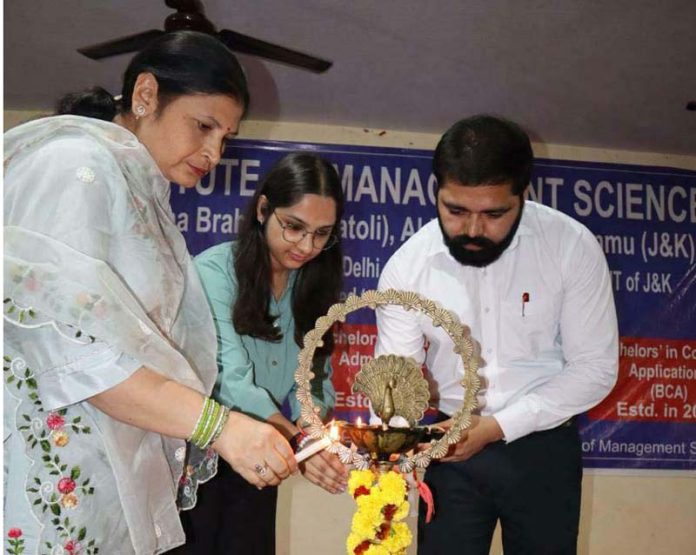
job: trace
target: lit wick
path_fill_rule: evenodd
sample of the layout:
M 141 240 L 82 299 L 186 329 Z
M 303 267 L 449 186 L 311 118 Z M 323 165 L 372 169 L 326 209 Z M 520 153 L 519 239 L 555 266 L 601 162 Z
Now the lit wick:
M 356 422 L 356 427 L 361 427 L 363 425 L 362 420 L 360 416 L 358 416 Z
M 317 453 L 327 448 L 334 442 L 339 441 L 339 430 L 337 425 L 332 420 L 329 430 L 329 434 L 318 440 L 316 440 L 312 443 L 298 452 L 295 456 L 296 461 L 298 464 Z

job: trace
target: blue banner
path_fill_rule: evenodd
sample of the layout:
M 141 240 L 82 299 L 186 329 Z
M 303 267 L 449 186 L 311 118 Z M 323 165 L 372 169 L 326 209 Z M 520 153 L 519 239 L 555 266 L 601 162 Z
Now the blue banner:
M 655 167 L 536 159 L 529 199 L 549 205 L 579 220 L 595 233 L 606 254 L 612 275 L 621 335 L 621 357 L 619 381 L 608 398 L 580 419 L 585 467 L 688 470 L 696 469 L 696 176 L 696 172 Z M 374 289 L 383 266 L 397 248 L 435 215 L 436 180 L 431 172 L 432 151 L 299 143 L 239 140 L 228 146 L 218 167 L 193 190 L 172 187 L 172 208 L 193 254 L 236 235 L 243 211 L 264 173 L 285 153 L 301 150 L 316 152 L 333 163 L 339 172 L 347 204 L 341 226 L 344 249 L 345 294 Z M 362 364 L 372 356 L 376 333 L 372 311 L 352 315 L 337 337 L 337 349 L 333 356 L 338 417 L 352 419 L 366 412 L 366 399 L 351 393 L 352 379 Z

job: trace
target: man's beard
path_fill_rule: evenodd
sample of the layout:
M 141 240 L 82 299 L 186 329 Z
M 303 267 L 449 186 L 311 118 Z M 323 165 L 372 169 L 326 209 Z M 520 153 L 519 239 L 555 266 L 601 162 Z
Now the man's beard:
M 507 235 L 501 241 L 497 243 L 487 238 L 478 236 L 474 238 L 464 234 L 455 236 L 451 238 L 448 236 L 444 228 L 438 210 L 438 220 L 443 236 L 443 240 L 453 258 L 463 265 L 478 267 L 485 267 L 496 261 L 509 246 L 516 233 L 520 223 L 524 206 L 524 200 L 522 200 L 520 206 L 520 210 L 516 219 Z M 480 246 L 480 250 L 470 250 L 464 247 L 468 245 Z

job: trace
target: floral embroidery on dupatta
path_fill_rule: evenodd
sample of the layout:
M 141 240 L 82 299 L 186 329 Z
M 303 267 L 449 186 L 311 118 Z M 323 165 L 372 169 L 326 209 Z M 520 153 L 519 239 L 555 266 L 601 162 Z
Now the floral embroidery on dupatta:
M 51 319 L 43 317 L 32 306 L 23 306 L 11 297 L 3 298 L 3 318 L 10 323 L 25 328 L 37 328 L 45 326 L 51 326 L 63 337 L 77 343 L 85 344 L 94 342 L 95 338 L 90 335 L 84 334 L 80 328 Z M 21 291 L 36 294 L 43 290 L 43 295 L 55 299 L 60 297 L 55 292 L 52 284 L 55 280 L 55 273 L 43 271 L 29 265 L 12 263 L 10 269 L 12 288 L 14 292 Z M 80 322 L 90 318 L 105 319 L 108 314 L 108 309 L 100 297 L 86 292 L 80 292 L 73 300 L 73 304 L 70 308 L 70 312 Z
M 200 449 L 187 442 L 186 453 L 187 460 L 181 477 L 180 476 L 179 485 L 177 496 L 177 505 L 182 511 L 193 509 L 197 502 L 197 490 L 199 485 L 205 483 L 213 478 L 217 474 L 218 460 L 218 454 L 210 447 L 205 450 Z M 179 451 L 177 450 L 176 456 L 179 457 Z
M 71 462 L 71 441 L 80 441 L 80 437 L 91 434 L 91 427 L 82 423 L 82 417 L 71 408 L 46 412 L 39 397 L 34 373 L 21 356 L 12 357 L 5 355 L 3 359 L 3 370 L 5 385 L 11 395 L 20 400 L 16 416 L 17 429 L 24 439 L 27 456 L 34 462 L 27 478 L 25 492 L 35 516 L 43 527 L 39 553 L 50 555 L 95 555 L 100 552 L 95 538 L 89 536 L 87 523 L 91 508 L 87 502 L 94 493 L 94 487 L 90 483 L 90 477 L 83 475 L 80 466 Z M 7 553 L 13 555 L 25 553 L 23 531 L 18 527 L 9 528 L 7 540 Z
M 20 555 L 24 553 L 24 545 L 23 532 L 21 528 L 13 527 L 8 530 L 7 537 L 7 550 L 6 552 L 10 555 Z

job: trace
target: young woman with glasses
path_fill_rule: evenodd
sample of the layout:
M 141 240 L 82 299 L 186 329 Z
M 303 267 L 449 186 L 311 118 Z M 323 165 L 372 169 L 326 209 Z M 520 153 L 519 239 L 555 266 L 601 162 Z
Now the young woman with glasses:
M 264 178 L 249 205 L 237 240 L 212 247 L 199 255 L 195 261 L 212 309 L 217 329 L 219 374 L 214 394 L 218 401 L 274 425 L 292 444 L 298 440 L 299 405 L 295 398 L 294 374 L 304 334 L 314 327 L 315 320 L 338 300 L 342 282 L 342 256 L 339 228 L 343 207 L 342 189 L 336 170 L 326 161 L 311 153 L 295 153 L 282 158 Z M 187 535 L 186 554 L 245 553 L 270 554 L 275 553 L 275 516 L 277 488 L 269 487 L 259 490 L 246 482 L 227 464 L 220 460 L 217 476 L 208 484 L 200 487 L 197 508 L 181 514 Z M 346 486 L 346 471 L 336 456 L 322 451 L 299 466 L 305 478 L 332 493 L 342 492 Z M 313 395 L 324 416 L 333 406 L 335 394 L 331 381 L 330 355 L 333 348 L 333 337 L 327 336 L 315 359 Z M 282 414 L 283 405 L 290 409 L 290 419 Z

